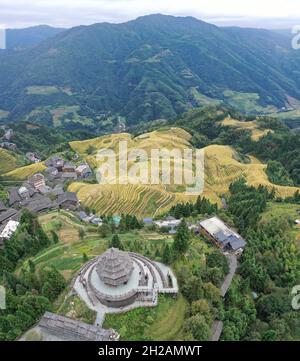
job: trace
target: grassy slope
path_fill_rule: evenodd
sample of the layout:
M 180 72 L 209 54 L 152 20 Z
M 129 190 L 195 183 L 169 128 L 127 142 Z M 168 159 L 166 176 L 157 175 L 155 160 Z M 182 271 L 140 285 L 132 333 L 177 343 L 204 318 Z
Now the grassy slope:
M 232 126 L 237 128 L 244 129 L 251 131 L 252 136 L 252 140 L 257 141 L 263 136 L 267 134 L 269 133 L 267 132 L 272 132 L 272 130 L 266 129 L 260 129 L 259 126 L 256 121 L 253 121 L 243 122 L 229 118 L 227 118 L 221 122 L 225 126 Z
M 181 294 L 174 304 L 166 310 L 161 319 L 150 327 L 146 332 L 146 335 L 148 335 L 155 340 L 166 341 L 171 341 L 180 339 L 180 334 L 185 318 L 185 314 L 187 310 L 187 302 Z
M 13 170 L 2 175 L 6 178 L 9 178 L 13 180 L 25 180 L 30 176 L 36 173 L 44 171 L 46 168 L 43 162 L 39 162 L 41 163 L 37 163 L 22 167 Z
M 0 175 L 13 170 L 18 167 L 18 161 L 16 157 L 10 152 L 4 149 L 0 148 Z
M 94 257 L 102 253 L 107 249 L 108 242 L 112 237 L 104 238 L 99 237 L 96 226 L 86 225 L 78 221 L 74 216 L 67 212 L 61 211 L 54 211 L 40 216 L 39 221 L 48 235 L 51 237 L 51 230 L 55 231 L 59 235 L 60 243 L 53 245 L 35 256 L 33 260 L 38 268 L 47 265 L 53 265 L 64 274 L 67 280 L 71 280 L 75 273 L 79 270 L 83 263 L 83 256 L 84 252 L 88 257 Z M 148 241 L 158 243 L 168 240 L 171 236 L 143 231 L 140 232 L 121 234 L 121 241 Z M 83 229 L 85 234 L 83 239 L 79 239 L 79 229 Z
M 86 205 L 90 206 L 100 213 L 112 213 L 116 214 L 127 213 L 134 213 L 140 216 L 149 215 L 155 215 L 168 209 L 174 204 L 178 202 L 195 200 L 196 196 L 185 195 L 185 186 L 172 185 L 165 187 L 161 185 L 109 185 L 73 183 L 69 189 L 78 193 L 79 199 Z M 214 202 L 220 202 L 220 197 L 227 192 L 230 184 L 236 179 L 242 175 L 246 177 L 249 184 L 256 186 L 263 185 L 269 188 L 274 188 L 279 196 L 284 197 L 293 195 L 298 188 L 293 187 L 279 186 L 270 183 L 265 172 L 266 166 L 252 156 L 249 164 L 241 163 L 234 158 L 234 150 L 230 146 L 213 145 L 205 148 L 205 186 L 203 194 Z M 128 141 L 128 151 L 136 147 L 150 152 L 151 148 L 158 149 L 165 148 L 170 149 L 175 148 L 182 149 L 191 147 L 189 143 L 190 135 L 185 131 L 179 128 L 171 128 L 171 130 L 156 131 L 134 138 L 128 134 L 115 134 L 80 142 L 72 142 L 70 146 L 95 168 L 104 163 L 97 161 L 97 149 L 112 149 L 118 152 L 118 145 L 120 140 Z M 256 129 L 254 124 L 255 137 L 259 135 L 260 130 Z M 94 153 L 88 154 L 89 146 L 94 148 Z M 249 127 L 248 123 L 240 123 L 245 125 Z M 174 163 L 172 163 L 171 168 L 174 168 Z M 133 163 L 129 164 L 129 168 Z
M 104 328 L 113 328 L 119 330 L 122 340 L 148 340 L 163 341 L 165 340 L 172 341 L 180 339 L 180 332 L 182 328 L 187 308 L 187 302 L 181 295 L 175 300 L 165 296 L 160 296 L 159 299 L 158 306 L 154 308 L 139 308 L 123 314 L 108 314 L 105 319 Z

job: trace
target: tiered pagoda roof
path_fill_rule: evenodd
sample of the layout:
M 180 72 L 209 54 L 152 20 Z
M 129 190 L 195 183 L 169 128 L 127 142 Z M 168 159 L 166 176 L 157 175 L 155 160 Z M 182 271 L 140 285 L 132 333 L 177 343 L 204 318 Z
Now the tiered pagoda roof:
M 127 283 L 131 276 L 133 271 L 133 262 L 128 254 L 115 248 L 111 248 L 102 255 L 100 256 L 96 267 L 99 278 L 107 285 L 113 287 L 117 287 L 123 284 Z

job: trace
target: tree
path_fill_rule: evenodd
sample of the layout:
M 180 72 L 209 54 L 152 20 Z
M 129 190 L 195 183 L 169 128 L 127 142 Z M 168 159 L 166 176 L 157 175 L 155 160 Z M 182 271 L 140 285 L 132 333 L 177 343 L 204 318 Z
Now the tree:
M 187 251 L 191 237 L 191 234 L 188 228 L 186 221 L 183 219 L 177 229 L 176 236 L 175 234 L 174 240 L 173 247 L 175 254 L 182 255 Z
M 278 340 L 278 336 L 276 331 L 274 330 L 270 330 L 266 331 L 263 335 L 262 340 L 265 341 L 276 341 Z
M 66 283 L 64 277 L 58 272 L 56 268 L 52 266 L 53 267 L 47 267 L 43 268 L 40 272 L 40 276 L 41 282 L 43 286 L 42 287 L 41 293 L 50 300 L 54 301 L 59 294 L 63 291 L 66 285 Z
M 196 314 L 185 321 L 184 328 L 185 332 L 190 333 L 191 333 L 194 339 L 198 341 L 206 341 L 210 340 L 211 335 L 210 326 L 207 322 L 204 316 L 200 314 Z
M 78 235 L 79 233 L 79 238 L 82 239 L 85 237 L 85 232 L 83 228 L 79 228 Z
M 35 263 L 31 260 L 29 260 L 28 263 L 29 269 L 31 273 L 34 273 L 36 268 L 35 265 Z
M 112 238 L 112 239 L 109 245 L 110 248 L 116 248 L 122 250 L 123 248 L 120 240 L 118 235 L 114 235 Z
M 169 264 L 171 263 L 171 252 L 170 248 L 168 244 L 166 244 L 163 250 L 162 260 L 164 262 L 162 263 Z
M 200 314 L 205 317 L 205 319 L 207 323 L 211 323 L 212 322 L 212 318 L 210 306 L 207 300 L 203 299 L 199 299 L 199 300 L 192 302 L 191 308 L 191 312 L 193 316 L 199 314 Z
M 52 230 L 51 233 L 52 237 L 52 241 L 54 245 L 55 244 L 59 243 L 59 238 L 56 232 Z
M 216 268 L 214 267 L 220 268 L 223 272 L 224 275 L 228 274 L 229 270 L 229 266 L 226 258 L 219 250 L 215 250 L 207 256 L 207 266 L 211 268 Z
M 98 231 L 101 237 L 105 238 L 106 237 L 111 233 L 111 229 L 109 225 L 110 224 L 104 223 L 99 227 Z
M 88 155 L 92 155 L 96 150 L 96 148 L 94 146 L 90 145 L 89 145 L 86 151 Z
M 219 303 L 220 301 L 220 289 L 210 282 L 203 284 L 204 297 L 208 299 L 211 303 L 215 305 Z

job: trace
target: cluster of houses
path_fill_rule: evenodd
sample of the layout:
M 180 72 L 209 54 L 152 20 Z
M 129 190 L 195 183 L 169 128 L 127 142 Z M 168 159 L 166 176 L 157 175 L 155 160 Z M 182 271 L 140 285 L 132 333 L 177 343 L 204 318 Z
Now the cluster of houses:
M 31 152 L 27 152 L 26 154 L 26 158 L 32 163 L 37 163 L 41 162 L 41 158 L 35 153 Z
M 47 179 L 42 173 L 37 173 L 27 179 L 29 180 L 20 187 L 12 187 L 8 189 L 9 195 L 9 205 L 15 209 L 25 208 L 32 212 L 36 213 L 48 210 L 53 208 L 57 208 L 75 210 L 79 208 L 79 203 L 76 194 L 71 192 L 65 192 L 63 188 L 63 184 L 58 183 L 53 188 L 46 184 Z
M 16 144 L 12 143 L 11 140 L 14 134 L 13 130 L 11 129 L 7 129 L 6 126 L 5 126 L 0 127 L 4 130 L 4 134 L 3 136 L 0 140 L 0 147 L 6 149 L 14 151 L 17 147 Z
M 232 254 L 240 255 L 243 251 L 246 245 L 246 241 L 236 232 L 225 224 L 222 220 L 217 217 L 213 217 L 201 221 L 193 222 L 187 222 L 187 225 L 190 230 L 191 231 L 197 234 L 203 234 L 208 238 L 220 249 L 224 252 L 234 253 Z M 169 234 L 176 234 L 176 229 L 179 225 L 181 223 L 181 219 L 177 219 L 171 216 L 168 216 L 163 219 L 154 221 L 152 218 L 144 218 L 144 225 L 150 225 L 154 224 L 160 229 L 167 229 Z
M 9 196 L 9 208 L 4 207 L 3 203 L 0 204 L 0 246 L 3 245 L 4 241 L 10 238 L 17 229 L 19 225 L 19 221 L 22 209 L 26 209 L 34 213 L 38 213 L 52 209 L 62 209 L 76 211 L 79 207 L 79 202 L 76 193 L 64 191 L 62 186 L 58 185 L 52 189 L 46 185 L 44 176 L 40 172 L 28 178 L 27 182 L 23 183 L 21 187 L 12 187 L 8 188 Z
M 92 171 L 88 164 L 82 164 L 76 167 L 73 163 L 69 162 L 65 162 L 61 157 L 55 156 L 45 162 L 45 164 L 47 167 L 45 171 L 47 178 L 49 182 L 63 182 L 69 180 L 85 179 L 92 176 Z
M 55 156 L 46 162 L 47 167 L 45 174 L 39 173 L 30 176 L 27 181 L 23 183 L 20 187 L 12 187 L 8 188 L 9 197 L 8 201 L 10 209 L 5 207 L 2 202 L 0 205 L 0 242 L 4 242 L 5 239 L 9 239 L 16 230 L 19 224 L 19 220 L 22 209 L 27 209 L 34 213 L 38 213 L 52 209 L 62 209 L 76 211 L 79 209 L 79 202 L 76 193 L 64 191 L 64 184 L 67 179 L 78 179 L 86 178 L 92 175 L 92 171 L 88 165 L 83 164 L 76 167 L 72 164 L 66 162 L 61 158 Z M 96 225 L 97 217 L 90 217 L 90 222 Z
M 20 214 L 21 213 L 14 209 L 9 209 L 5 207 L 3 203 L 0 200 L 0 246 L 3 246 L 5 240 L 9 239 L 12 235 L 17 229 L 19 225 Z
M 82 211 L 80 211 L 78 215 L 80 220 L 83 222 L 98 226 L 101 226 L 103 224 L 102 219 L 98 216 L 92 213 L 88 215 L 86 212 Z

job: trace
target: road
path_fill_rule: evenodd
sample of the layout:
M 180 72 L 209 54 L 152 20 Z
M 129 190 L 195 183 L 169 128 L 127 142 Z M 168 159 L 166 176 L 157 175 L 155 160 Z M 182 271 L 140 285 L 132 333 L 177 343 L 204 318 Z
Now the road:
M 237 262 L 237 258 L 235 255 L 231 254 L 227 254 L 226 257 L 228 261 L 229 267 L 229 272 L 225 278 L 225 279 L 221 287 L 221 295 L 223 298 L 226 294 L 231 284 L 231 283 L 236 271 L 238 263 Z
M 236 272 L 238 264 L 236 255 L 231 254 L 227 254 L 225 255 L 228 261 L 229 267 L 229 272 L 225 278 L 224 281 L 221 286 L 221 296 L 224 298 L 232 282 L 232 280 Z M 213 324 L 211 334 L 212 334 L 211 341 L 219 341 L 223 328 L 223 322 L 218 320 L 215 320 Z

